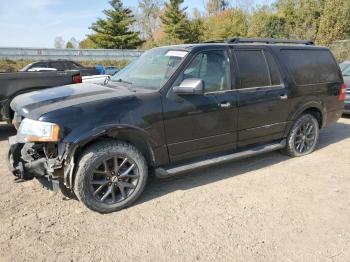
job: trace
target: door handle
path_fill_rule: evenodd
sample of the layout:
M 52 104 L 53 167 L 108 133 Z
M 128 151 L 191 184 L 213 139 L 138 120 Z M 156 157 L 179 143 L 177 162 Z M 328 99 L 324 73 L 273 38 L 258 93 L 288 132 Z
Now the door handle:
M 229 102 L 222 102 L 224 103 L 220 103 L 219 106 L 222 108 L 227 108 L 231 107 L 231 103 Z
M 280 99 L 283 100 L 287 100 L 288 99 L 288 95 L 286 94 L 284 94 L 280 96 Z

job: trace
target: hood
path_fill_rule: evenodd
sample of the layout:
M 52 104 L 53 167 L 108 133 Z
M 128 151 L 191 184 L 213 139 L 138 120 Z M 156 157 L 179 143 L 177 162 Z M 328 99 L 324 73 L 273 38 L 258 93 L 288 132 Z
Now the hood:
M 112 98 L 132 95 L 135 93 L 124 87 L 118 87 L 112 88 L 100 85 L 88 83 L 84 83 L 82 84 L 77 84 L 58 87 L 32 92 L 20 95 L 13 99 L 11 103 L 11 108 L 19 115 L 33 119 L 37 119 L 44 114 L 59 109 L 100 100 L 106 100 Z

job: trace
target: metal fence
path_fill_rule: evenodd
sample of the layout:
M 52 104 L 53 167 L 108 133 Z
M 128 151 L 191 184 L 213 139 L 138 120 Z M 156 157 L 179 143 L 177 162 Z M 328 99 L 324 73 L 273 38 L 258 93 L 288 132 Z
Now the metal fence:
M 56 59 L 64 59 L 84 61 L 89 60 L 99 61 L 104 60 L 133 60 L 139 57 L 143 52 L 139 50 L 126 50 L 104 49 L 64 49 L 42 48 L 14 48 L 0 47 L 0 59 L 8 59 L 15 60 L 24 59 L 33 60 Z

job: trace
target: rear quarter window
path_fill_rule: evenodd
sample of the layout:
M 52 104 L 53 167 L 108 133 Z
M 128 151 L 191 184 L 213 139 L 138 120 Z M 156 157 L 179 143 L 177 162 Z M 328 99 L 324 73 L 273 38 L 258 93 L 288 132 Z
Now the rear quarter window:
M 330 51 L 326 50 L 316 50 L 294 49 L 285 49 L 281 51 L 282 57 L 284 62 L 287 66 L 295 81 L 297 85 L 305 85 L 336 82 L 341 82 L 338 67 Z

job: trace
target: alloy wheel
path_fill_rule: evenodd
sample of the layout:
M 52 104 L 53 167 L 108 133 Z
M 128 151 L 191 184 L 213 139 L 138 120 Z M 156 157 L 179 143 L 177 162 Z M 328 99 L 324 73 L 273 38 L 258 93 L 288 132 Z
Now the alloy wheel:
M 310 150 L 313 146 L 314 145 L 317 138 L 316 135 L 316 130 L 315 123 L 312 121 L 306 121 L 302 123 L 301 124 L 296 133 L 294 144 L 295 149 L 297 152 L 302 154 Z
M 131 159 L 127 157 L 122 155 L 118 155 L 103 161 L 100 163 L 93 173 L 91 177 L 90 184 L 90 188 L 95 199 L 106 204 L 113 204 L 118 203 L 126 199 L 131 196 L 138 183 L 140 177 L 137 166 Z

